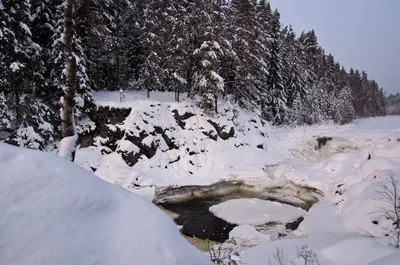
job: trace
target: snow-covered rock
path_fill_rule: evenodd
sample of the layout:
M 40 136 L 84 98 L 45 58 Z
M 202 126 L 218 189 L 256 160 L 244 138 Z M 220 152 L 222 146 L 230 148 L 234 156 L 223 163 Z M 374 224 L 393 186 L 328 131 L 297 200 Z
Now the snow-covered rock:
M 77 150 L 76 163 L 90 170 L 90 166 L 96 169 L 95 174 L 101 178 L 130 190 L 139 187 L 155 185 L 178 185 L 210 184 L 216 180 L 237 178 L 237 177 L 262 179 L 268 177 L 264 170 L 265 165 L 276 164 L 290 156 L 290 151 L 280 148 L 278 141 L 273 141 L 274 137 L 267 134 L 271 127 L 261 120 L 257 112 L 244 110 L 223 100 L 219 102 L 219 114 L 211 116 L 199 109 L 194 100 L 183 98 L 180 103 L 175 102 L 173 93 L 163 92 L 152 92 L 149 100 L 144 92 L 125 92 L 125 98 L 123 102 L 118 101 L 118 92 L 100 92 L 94 93 L 94 99 L 97 106 L 97 113 L 94 119 L 96 123 L 96 129 L 90 133 L 80 135 L 80 149 Z M 139 178 L 133 178 L 124 173 L 138 171 Z M 124 165 L 119 163 L 115 166 L 107 162 L 111 160 L 124 161 Z M 94 162 L 90 157 L 92 152 L 99 160 Z M 102 156 L 97 155 L 102 152 Z
M 190 265 L 210 264 L 204 256 L 182 238 L 172 220 L 150 203 L 136 195 L 103 181 L 70 162 L 51 154 L 13 147 L 0 143 L 0 264 L 15 265 L 71 264 L 122 265 L 142 264 L 157 265 Z
M 235 240 L 235 241 L 238 245 L 247 246 L 255 246 L 260 244 L 263 243 L 271 241 L 271 235 L 265 234 L 257 231 L 253 226 L 247 225 L 242 225 L 235 227 L 229 234 L 230 238 Z

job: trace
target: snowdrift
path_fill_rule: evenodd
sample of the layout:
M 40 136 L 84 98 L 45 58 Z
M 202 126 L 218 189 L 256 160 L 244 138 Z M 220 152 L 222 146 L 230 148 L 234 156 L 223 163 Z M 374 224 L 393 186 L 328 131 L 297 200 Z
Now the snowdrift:
M 0 264 L 15 265 L 71 264 L 122 265 L 142 264 L 155 265 L 198 265 L 209 264 L 208 259 L 182 238 L 173 222 L 165 214 L 145 200 L 129 192 L 105 182 L 79 167 L 52 154 L 12 147 L 5 144 L 0 144 L 0 212 Z

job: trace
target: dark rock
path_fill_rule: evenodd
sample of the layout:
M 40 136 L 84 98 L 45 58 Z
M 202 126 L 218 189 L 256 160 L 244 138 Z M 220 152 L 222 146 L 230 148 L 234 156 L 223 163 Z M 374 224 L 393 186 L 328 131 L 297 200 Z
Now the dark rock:
M 175 109 L 171 111 L 174 115 L 174 118 L 178 125 L 183 129 L 185 128 L 186 123 L 183 121 L 189 119 L 191 117 L 195 116 L 195 114 L 191 113 L 187 113 L 187 112 L 182 115 L 179 114 L 178 110 Z
M 226 140 L 235 136 L 235 131 L 233 127 L 232 126 L 228 133 L 223 130 L 226 128 L 226 125 L 224 125 L 221 127 L 215 122 L 209 119 L 210 120 L 207 120 L 215 129 L 217 133 L 217 134 L 221 139 Z
M 218 137 L 218 135 L 212 134 L 215 132 L 211 131 L 208 132 L 202 131 L 203 134 L 207 136 L 211 139 L 215 141 L 217 141 Z
M 175 149 L 179 149 L 179 145 L 178 147 L 173 140 L 174 140 L 174 138 L 170 138 L 164 133 L 163 132 L 162 136 L 165 142 L 169 148 L 170 150 Z
M 371 160 L 371 155 L 369 153 L 367 160 Z
M 150 159 L 156 154 L 158 147 L 153 141 L 151 145 L 152 146 L 148 146 L 143 144 L 141 148 L 140 153 L 144 154 L 148 159 Z
M 299 218 L 295 221 L 291 223 L 287 223 L 286 225 L 286 229 L 293 230 L 293 231 L 297 229 L 298 228 L 300 224 L 304 219 L 305 218 L 301 217 Z
M 112 152 L 107 150 L 103 149 L 100 151 L 102 155 L 106 154 L 110 154 Z
M 174 160 L 170 161 L 169 164 L 173 164 L 174 163 L 180 161 L 181 157 L 179 156 Z
M 264 145 L 263 144 L 259 144 L 258 146 L 257 144 L 257 148 L 265 150 L 264 149 Z
M 163 134 L 164 132 L 164 131 L 161 127 L 157 126 L 154 126 L 154 131 L 158 134 Z
M 94 173 L 95 172 L 98 171 L 96 170 L 98 169 L 90 166 L 90 167 Z
M 186 114 L 185 112 L 182 116 L 181 114 L 181 119 L 184 120 L 186 120 L 194 116 L 195 116 L 195 114 L 186 112 Z
M 96 124 L 96 128 L 92 131 L 79 134 L 78 145 L 82 148 L 88 147 L 94 145 L 94 139 L 98 136 L 105 138 L 109 137 L 110 135 L 119 134 L 121 133 L 121 130 L 117 131 L 118 132 L 111 131 L 107 125 L 109 124 L 114 125 L 123 123 L 125 119 L 129 116 L 131 112 L 131 108 L 114 108 L 99 106 L 96 111 L 91 114 L 90 119 Z M 115 150 L 115 141 L 118 136 L 113 138 L 109 140 L 107 144 L 111 149 Z
M 334 138 L 330 137 L 320 137 L 316 139 L 318 144 L 319 145 L 315 146 L 315 150 L 317 150 L 321 149 L 322 145 L 323 147 L 327 142 L 332 140 Z
M 124 160 L 127 164 L 127 165 L 131 167 L 135 165 L 141 158 L 141 154 L 140 153 L 128 152 L 130 153 L 122 152 L 121 155 Z
M 378 225 L 379 222 L 375 220 L 371 222 L 374 223 L 372 224 Z

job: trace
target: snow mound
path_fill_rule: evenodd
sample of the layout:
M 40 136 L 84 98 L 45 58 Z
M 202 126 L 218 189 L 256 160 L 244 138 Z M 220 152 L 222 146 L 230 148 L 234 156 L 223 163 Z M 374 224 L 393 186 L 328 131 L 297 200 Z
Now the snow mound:
M 255 199 L 237 199 L 229 200 L 209 208 L 211 212 L 218 217 L 228 222 L 235 224 L 239 224 L 260 225 L 273 222 L 289 223 L 295 221 L 306 214 L 306 211 L 300 208 L 277 202 L 267 201 L 253 198 Z
M 338 264 L 346 265 L 347 264 L 367 264 L 369 261 L 378 259 L 385 256 L 392 254 L 395 250 L 391 249 L 386 246 L 379 243 L 375 240 L 370 238 L 363 238 L 352 238 L 343 240 L 337 243 L 324 248 L 321 251 L 321 255 L 327 259 Z M 386 263 L 378 263 L 383 265 L 384 264 L 386 265 Z
M 253 226 L 247 225 L 242 225 L 235 227 L 229 234 L 230 238 L 235 240 L 236 244 L 244 246 L 253 246 L 258 245 L 262 243 L 269 242 L 271 241 L 271 235 L 268 235 L 257 231 Z
M 110 185 L 70 162 L 48 153 L 18 148 L 0 143 L 0 166 L 1 170 L 0 187 L 0 210 L 2 214 L 0 220 L 0 264 L 15 265 L 69 264 L 124 265 L 133 264 L 166 265 L 209 264 L 206 257 L 189 245 L 180 235 L 173 222 L 157 208 L 145 200 L 120 188 Z
M 367 264 L 369 265 L 397 265 L 399 264 L 400 256 L 400 252 L 397 251 L 395 254 L 384 257 L 376 260 L 370 263 Z
M 383 213 L 381 209 L 391 210 L 392 206 L 389 202 L 380 198 L 378 193 L 382 184 L 386 185 L 391 193 L 391 189 L 388 178 L 389 171 L 387 171 L 373 173 L 369 178 L 351 186 L 346 192 L 344 198 L 345 202 L 342 208 L 341 220 L 345 228 L 363 235 L 372 236 L 378 238 L 383 238 L 387 237 L 390 243 L 391 243 L 390 232 L 394 230 L 393 225 L 393 220 L 387 218 L 387 215 Z M 400 176 L 396 173 L 394 176 L 400 182 Z

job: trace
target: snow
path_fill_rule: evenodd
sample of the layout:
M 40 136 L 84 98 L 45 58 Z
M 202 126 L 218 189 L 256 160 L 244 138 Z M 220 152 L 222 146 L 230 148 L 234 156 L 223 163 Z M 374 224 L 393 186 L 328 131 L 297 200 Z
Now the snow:
M 361 238 L 355 238 L 345 239 L 337 243 L 324 248 L 320 252 L 323 257 L 327 259 L 336 263 L 344 265 L 349 264 L 366 264 L 370 261 L 392 254 L 395 250 L 390 249 L 374 240 L 366 237 Z
M 76 148 L 76 143 L 78 139 L 78 135 L 77 134 L 73 134 L 75 135 L 69 137 L 65 137 L 60 141 L 59 152 L 59 156 L 69 160 L 73 159 L 72 158 L 72 154 L 75 152 Z
M 27 35 L 28 34 L 30 36 L 32 36 L 32 34 L 28 26 L 29 25 L 24 24 L 26 23 L 20 22 L 20 26 L 22 30 L 23 29 Z
M 292 222 L 305 215 L 306 211 L 300 208 L 281 203 L 262 200 L 253 198 L 254 199 L 237 199 L 229 200 L 214 206 L 210 207 L 210 211 L 218 217 L 230 223 L 237 224 L 243 224 L 260 225 L 273 222 L 287 223 Z
M 112 131 L 121 130 L 124 136 L 116 142 L 118 150 L 110 154 L 102 155 L 97 163 L 101 167 L 94 173 L 104 179 L 113 183 L 119 182 L 130 183 L 126 188 L 132 187 L 130 181 L 122 181 L 121 176 L 126 174 L 120 172 L 137 171 L 142 172 L 143 176 L 140 181 L 135 181 L 135 185 L 190 185 L 199 184 L 203 185 L 213 183 L 221 179 L 244 178 L 253 178 L 257 180 L 268 177 L 263 169 L 266 164 L 276 164 L 290 156 L 290 152 L 279 147 L 281 143 L 273 141 L 274 137 L 267 138 L 268 125 L 263 126 L 258 116 L 252 112 L 242 111 L 236 115 L 233 106 L 222 101 L 218 104 L 222 114 L 216 117 L 211 117 L 195 106 L 194 102 L 182 95 L 180 104 L 174 101 L 174 93 L 152 92 L 149 100 L 145 92 L 124 91 L 125 99 L 120 103 L 118 92 L 102 92 L 94 93 L 94 100 L 97 105 L 113 108 L 131 108 L 130 113 L 122 123 L 108 126 Z M 154 143 L 159 145 L 159 151 L 150 159 L 143 155 L 132 168 L 124 163 L 118 164 L 118 171 L 113 165 L 100 160 L 108 160 L 107 156 L 112 156 L 111 161 L 119 156 L 121 161 L 123 152 L 136 154 L 138 150 L 131 144 L 127 144 L 129 134 L 138 137 L 142 131 L 149 134 L 142 143 L 149 147 Z M 221 131 L 228 133 L 231 127 L 235 128 L 235 137 L 224 140 L 219 138 L 216 142 L 202 132 L 209 132 L 213 135 L 217 134 L 216 129 L 208 122 L 209 118 L 225 128 Z M 160 134 L 152 135 L 156 126 L 165 130 L 165 134 L 178 145 L 179 149 L 170 149 Z M 195 115 L 185 120 L 185 125 L 182 129 L 175 120 L 173 110 L 178 110 L 179 115 L 192 112 Z M 76 164 L 83 165 L 87 163 L 85 157 L 79 155 L 79 152 L 84 152 L 89 155 L 89 150 L 81 149 L 77 150 Z M 104 148 L 106 139 L 102 138 L 97 145 L 97 153 Z M 278 152 L 268 152 L 257 147 L 258 145 L 265 146 Z M 255 159 L 263 156 L 263 160 Z M 174 162 L 179 157 L 179 161 Z
M 20 69 L 24 67 L 24 65 L 18 62 L 13 62 L 12 64 L 11 62 L 10 68 L 12 71 L 13 72 L 18 72 Z
M 259 244 L 271 241 L 271 236 L 263 233 L 258 232 L 253 226 L 247 225 L 242 225 L 235 227 L 229 234 L 230 238 L 234 239 L 239 245 L 252 246 L 259 245 Z
M 374 213 L 379 206 L 388 207 L 385 203 L 376 199 L 376 189 L 382 180 L 386 182 L 392 171 L 395 179 L 400 180 L 400 116 L 392 116 L 364 119 L 342 126 L 327 123 L 310 126 L 292 126 L 273 127 L 268 124 L 263 124 L 256 113 L 244 110 L 225 100 L 218 101 L 219 114 L 212 117 L 206 114 L 195 106 L 196 99 L 192 100 L 183 95 L 179 104 L 174 101 L 174 93 L 152 92 L 148 100 L 146 93 L 125 91 L 123 102 L 119 102 L 119 91 L 95 93 L 94 98 L 98 106 L 114 108 L 131 108 L 130 114 L 120 124 L 110 125 L 110 129 L 124 131 L 122 138 L 117 139 L 114 151 L 104 144 L 110 137 L 96 137 L 94 146 L 77 150 L 76 163 L 91 171 L 91 167 L 96 168 L 95 174 L 100 178 L 134 192 L 151 201 L 155 187 L 195 185 L 209 185 L 224 180 L 237 180 L 256 187 L 271 187 L 281 183 L 292 183 L 293 187 L 297 185 L 319 189 L 323 194 L 320 201 L 307 212 L 295 214 L 291 211 L 279 211 L 279 207 L 270 202 L 259 202 L 255 199 L 231 200 L 210 208 L 215 214 L 240 225 L 231 231 L 231 236 L 241 242 L 252 241 L 252 246 L 239 251 L 241 264 L 256 265 L 266 265 L 278 248 L 282 248 L 287 256 L 297 264 L 303 264 L 296 255 L 296 249 L 305 244 L 318 255 L 321 265 L 398 265 L 399 251 L 392 246 L 392 237 L 386 235 L 392 224 Z M 123 152 L 138 153 L 136 144 L 129 143 L 128 134 L 138 136 L 142 130 L 148 135 L 144 140 L 145 144 L 157 143 L 159 147 L 153 157 L 142 156 L 131 168 L 123 159 Z M 259 230 L 255 224 L 273 221 L 281 222 L 304 215 L 304 221 L 287 237 L 279 238 L 270 231 Z M 224 141 L 219 136 L 216 141 L 204 135 L 203 131 L 218 135 L 215 129 L 207 120 L 215 122 L 227 132 L 234 127 L 235 136 Z M 170 149 L 160 134 L 152 135 L 155 125 L 165 129 L 165 134 L 180 147 Z M 179 114 L 192 113 L 192 117 L 184 120 L 185 126 L 179 126 L 174 118 L 173 110 L 177 110 Z M 333 138 L 320 148 L 316 148 L 319 136 Z
M 173 222 L 165 214 L 145 200 L 127 191 L 104 182 L 81 168 L 52 154 L 13 147 L 0 143 L 0 166 L 1 170 L 0 187 L 0 210 L 2 214 L 0 218 L 1 235 L 0 240 L 0 263 L 9 265 L 76 264 L 118 265 L 129 264 L 192 265 L 210 264 L 205 256 L 196 250 L 181 237 Z

